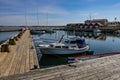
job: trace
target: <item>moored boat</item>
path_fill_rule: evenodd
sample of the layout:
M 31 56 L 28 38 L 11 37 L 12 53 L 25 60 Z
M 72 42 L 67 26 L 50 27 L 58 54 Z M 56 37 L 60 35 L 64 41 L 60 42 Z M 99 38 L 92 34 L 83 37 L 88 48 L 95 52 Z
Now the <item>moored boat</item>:
M 46 32 L 44 31 L 31 31 L 31 34 L 44 34 Z
M 109 56 L 114 55 L 120 54 L 120 52 L 109 52 L 105 53 L 97 54 L 92 54 L 81 56 L 68 57 L 68 63 L 72 63 L 81 61 L 93 59 L 98 58 Z
M 42 54 L 56 54 L 63 55 L 76 54 L 85 52 L 89 50 L 89 46 L 90 45 L 86 44 L 85 39 L 79 38 L 75 38 L 77 37 L 66 40 L 63 42 L 61 42 L 61 40 L 58 42 L 52 43 L 46 46 L 45 44 L 45 46 L 41 45 L 38 46 L 40 46 L 40 50 Z

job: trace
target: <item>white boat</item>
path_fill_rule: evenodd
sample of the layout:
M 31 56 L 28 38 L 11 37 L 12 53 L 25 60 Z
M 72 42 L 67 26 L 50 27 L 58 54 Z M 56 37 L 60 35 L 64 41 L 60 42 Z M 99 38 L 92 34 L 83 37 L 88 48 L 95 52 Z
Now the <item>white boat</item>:
M 85 39 L 79 38 L 72 38 L 67 40 L 66 40 L 63 42 L 61 42 L 61 39 L 59 42 L 53 43 L 46 45 L 38 45 L 40 46 L 40 50 L 42 54 L 57 54 L 61 55 L 76 54 L 85 52 L 89 50 L 89 44 L 88 46 L 85 42 Z
M 31 31 L 31 34 L 45 34 L 45 31 Z

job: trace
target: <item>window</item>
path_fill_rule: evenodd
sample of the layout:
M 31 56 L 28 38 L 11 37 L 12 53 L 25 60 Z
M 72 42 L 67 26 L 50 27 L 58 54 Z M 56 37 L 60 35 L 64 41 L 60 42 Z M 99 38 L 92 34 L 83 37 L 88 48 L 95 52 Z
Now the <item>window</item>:
M 65 41 L 65 43 L 69 43 L 69 41 Z
M 62 48 L 68 48 L 68 46 L 62 46 Z
M 61 48 L 61 46 L 55 46 L 55 48 Z
M 71 48 L 75 48 L 77 46 L 71 46 Z
M 72 41 L 69 43 L 74 44 L 76 43 L 76 41 Z
M 53 45 L 50 45 L 50 47 L 53 47 Z

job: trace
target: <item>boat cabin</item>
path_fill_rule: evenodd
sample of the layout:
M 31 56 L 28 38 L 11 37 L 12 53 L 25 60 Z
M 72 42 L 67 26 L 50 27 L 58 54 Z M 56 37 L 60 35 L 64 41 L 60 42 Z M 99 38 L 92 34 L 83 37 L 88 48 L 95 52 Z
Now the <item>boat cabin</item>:
M 56 48 L 68 48 L 70 47 L 61 43 L 54 43 L 49 45 L 51 46 L 49 47 Z
M 86 46 L 85 39 L 79 38 L 73 38 L 71 39 L 66 40 L 62 43 L 54 43 L 50 44 L 50 47 L 53 48 L 82 48 Z

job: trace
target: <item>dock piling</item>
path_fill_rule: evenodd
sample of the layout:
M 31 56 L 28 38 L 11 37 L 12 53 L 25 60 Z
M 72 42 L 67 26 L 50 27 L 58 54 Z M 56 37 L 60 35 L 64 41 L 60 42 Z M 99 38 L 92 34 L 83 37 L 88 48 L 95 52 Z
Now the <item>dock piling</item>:
M 18 41 L 18 37 L 16 36 L 14 37 L 15 41 Z
M 2 44 L 1 47 L 1 52 L 9 52 L 9 44 Z
M 39 63 L 37 57 L 37 55 L 34 45 L 32 38 L 32 35 L 31 35 L 29 30 L 24 31 L 26 32 L 21 32 L 20 34 L 15 35 L 15 36 L 8 40 L 4 43 L 1 45 L 0 46 L 1 50 L 0 55 L 0 69 L 1 73 L 0 77 L 9 76 L 18 74 L 22 74 L 28 72 L 32 70 L 33 71 L 37 69 L 39 69 Z M 18 35 L 21 37 L 17 42 L 15 39 L 16 36 L 18 39 Z M 9 54 L 3 54 L 3 52 L 9 52 Z
M 14 38 L 13 39 L 9 39 L 9 44 L 11 45 L 15 45 L 16 44 Z

